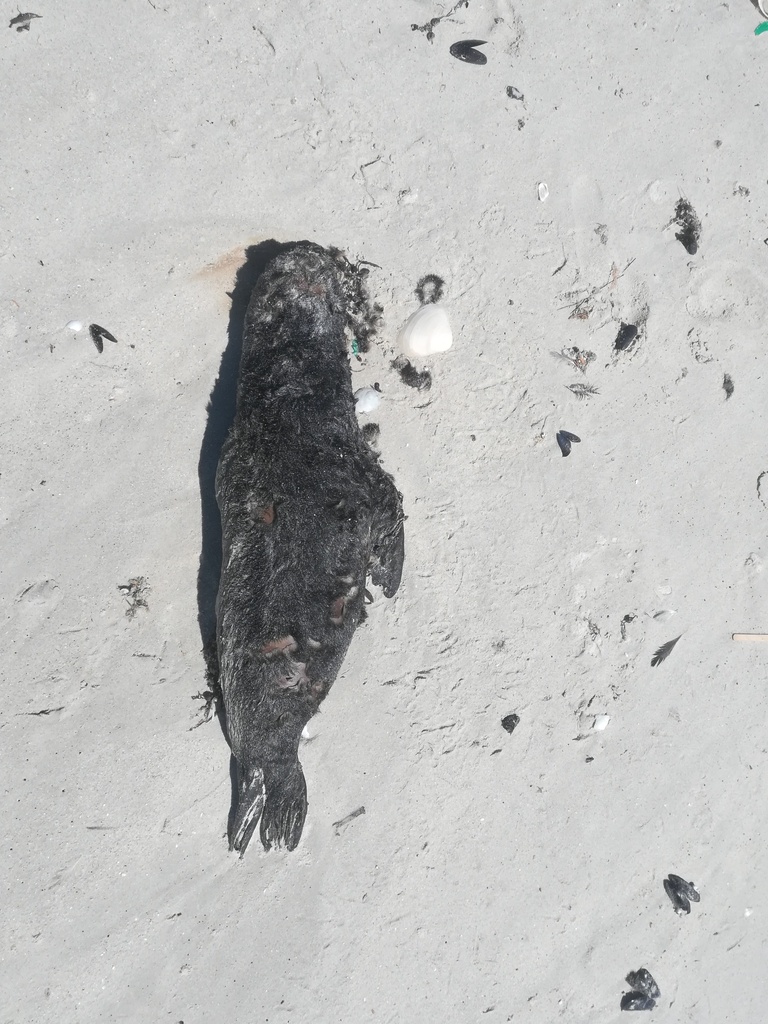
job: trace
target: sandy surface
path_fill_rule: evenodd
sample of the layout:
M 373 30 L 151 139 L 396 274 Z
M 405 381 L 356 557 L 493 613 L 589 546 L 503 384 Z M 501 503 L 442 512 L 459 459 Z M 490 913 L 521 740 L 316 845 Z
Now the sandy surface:
M 721 4 L 470 2 L 428 40 L 410 27 L 448 9 L 432 2 L 183 3 L 179 0 L 35 0 L 30 32 L 3 31 L 2 446 L 2 859 L 0 1022 L 14 1022 L 303 1022 L 617 1022 L 626 972 L 645 965 L 663 990 L 653 1020 L 754 1024 L 765 1017 L 768 645 L 734 644 L 732 631 L 767 631 L 768 490 L 756 486 L 768 463 L 765 438 L 768 196 L 765 137 L 767 37 L 753 35 L 761 18 L 748 0 Z M 231 406 L 237 313 L 228 296 L 249 245 L 307 238 L 381 265 L 369 278 L 386 318 L 379 345 L 355 370 L 360 385 L 380 381 L 383 464 L 394 473 L 408 512 L 405 583 L 393 602 L 378 597 L 302 752 L 311 809 L 296 853 L 228 855 L 229 753 L 216 720 L 194 730 L 205 680 L 201 632 L 211 620 L 210 473 Z M 428 271 L 444 276 L 456 343 L 433 363 L 430 393 L 409 391 L 390 368 L 398 326 L 416 307 L 413 286 Z M 661 885 L 670 870 L 697 882 L 703 897 L 688 918 L 676 917 Z M 701 249 L 690 257 L 668 224 L 682 195 L 702 219 Z M 487 39 L 483 68 L 452 59 L 448 45 L 462 38 Z M 148 606 L 129 619 L 121 585 L 141 575 L 149 582 Z M 552 354 L 572 345 L 597 353 L 585 376 Z M 612 353 L 619 323 L 647 321 L 632 351 Z M 605 731 L 577 738 L 583 712 L 612 716 Z M 119 338 L 99 355 L 86 332 L 93 320 Z M 563 427 L 583 439 L 564 460 L 553 437 Z M 585 320 L 568 319 L 573 304 L 598 287 Z M 656 647 L 683 634 L 664 664 L 650 668 Z M 591 382 L 600 394 L 579 401 L 564 385 Z M 362 804 L 367 810 L 336 836 L 331 824 Z M 510 711 L 522 719 L 512 736 L 499 723 Z

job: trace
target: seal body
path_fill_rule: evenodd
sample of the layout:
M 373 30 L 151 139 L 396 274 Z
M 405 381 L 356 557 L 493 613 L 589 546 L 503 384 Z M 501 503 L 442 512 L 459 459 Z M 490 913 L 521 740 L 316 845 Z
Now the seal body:
M 258 823 L 264 849 L 278 844 L 293 850 L 300 840 L 307 809 L 306 783 L 298 757 L 299 737 L 335 680 L 358 623 L 365 617 L 364 599 L 367 576 L 390 598 L 400 585 L 404 552 L 403 515 L 400 494 L 365 440 L 356 419 L 349 360 L 349 331 L 361 336 L 366 347 L 374 317 L 359 273 L 340 252 L 301 242 L 273 258 L 255 286 L 245 319 L 235 421 L 221 453 L 215 487 L 222 520 L 223 558 L 217 605 L 217 641 L 221 686 L 231 748 L 237 764 L 237 800 L 230 829 L 230 847 L 243 854 Z

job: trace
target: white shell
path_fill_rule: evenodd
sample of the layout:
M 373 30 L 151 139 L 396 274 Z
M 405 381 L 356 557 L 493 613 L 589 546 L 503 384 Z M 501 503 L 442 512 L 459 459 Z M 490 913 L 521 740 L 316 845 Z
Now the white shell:
M 544 182 L 540 182 L 537 188 L 538 196 L 539 200 L 543 202 L 548 198 L 549 192 L 548 185 Z
M 74 332 L 78 332 L 82 330 L 83 326 L 82 322 L 78 320 L 71 320 L 66 324 L 66 328 Z
M 381 397 L 380 393 L 373 387 L 367 386 L 356 390 L 354 394 L 356 413 L 367 413 L 372 412 L 377 409 L 380 403 Z
M 448 350 L 453 342 L 452 332 L 447 311 L 442 304 L 431 303 L 422 306 L 410 316 L 399 332 L 398 344 L 406 356 L 420 358 Z
M 669 620 L 676 612 L 672 609 L 663 609 L 653 614 L 653 619 L 660 622 L 664 622 Z
M 610 721 L 610 716 L 608 715 L 605 714 L 601 715 L 595 716 L 593 724 L 593 731 L 601 731 L 605 730 Z

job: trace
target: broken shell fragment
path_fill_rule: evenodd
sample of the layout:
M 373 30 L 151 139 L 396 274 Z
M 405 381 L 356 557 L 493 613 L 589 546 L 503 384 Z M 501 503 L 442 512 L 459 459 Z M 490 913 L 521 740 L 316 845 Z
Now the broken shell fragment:
M 544 182 L 540 182 L 537 187 L 537 192 L 539 200 L 543 202 L 548 198 L 549 192 L 548 185 Z
M 452 345 L 453 337 L 447 310 L 440 303 L 431 303 L 421 307 L 411 315 L 399 332 L 398 343 L 402 351 L 409 357 L 424 357 L 448 350 Z
M 356 413 L 369 413 L 375 411 L 380 404 L 381 396 L 378 390 L 371 386 L 367 386 L 354 391 L 355 405 Z
M 609 723 L 610 721 L 610 716 L 606 714 L 603 714 L 595 716 L 592 727 L 594 731 L 604 731 Z
M 71 320 L 66 324 L 66 328 L 76 333 L 82 330 L 83 326 L 82 322 L 78 320 Z

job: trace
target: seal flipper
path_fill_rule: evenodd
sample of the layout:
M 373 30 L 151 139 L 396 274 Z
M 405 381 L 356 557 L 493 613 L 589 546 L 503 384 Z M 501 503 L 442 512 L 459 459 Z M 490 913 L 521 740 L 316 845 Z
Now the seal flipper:
M 249 772 L 243 772 L 238 764 L 238 778 L 237 805 L 230 832 L 229 849 L 238 851 L 243 856 L 262 815 L 265 799 L 264 774 L 260 768 Z
M 385 596 L 390 599 L 397 591 L 401 581 L 404 558 L 404 518 L 400 493 L 396 489 L 392 480 L 386 475 L 382 489 L 382 501 L 375 516 L 372 526 L 372 551 L 369 569 L 372 582 L 381 587 Z
M 301 765 L 298 760 L 289 764 L 266 770 L 265 775 L 266 800 L 261 819 L 260 835 L 263 847 L 268 851 L 273 846 L 285 846 L 287 850 L 293 851 L 298 844 L 302 834 L 308 806 L 306 783 Z

